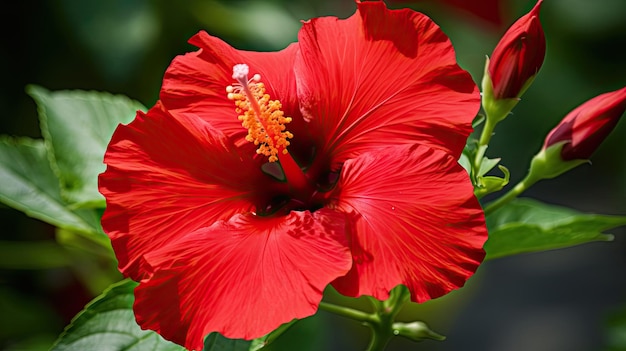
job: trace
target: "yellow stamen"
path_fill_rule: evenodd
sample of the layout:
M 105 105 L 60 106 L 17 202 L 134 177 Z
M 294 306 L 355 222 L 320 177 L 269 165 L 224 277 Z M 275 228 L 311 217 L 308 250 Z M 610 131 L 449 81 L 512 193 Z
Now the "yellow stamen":
M 264 84 L 260 82 L 260 75 L 256 74 L 248 81 L 248 66 L 241 64 L 233 67 L 233 78 L 240 83 L 226 88 L 228 98 L 234 101 L 238 117 L 244 128 L 248 129 L 247 140 L 258 146 L 257 153 L 267 156 L 270 162 L 278 161 L 278 153 L 288 154 L 287 148 L 290 144 L 289 139 L 293 138 L 293 134 L 286 130 L 286 124 L 291 122 L 292 118 L 284 116 L 281 103 L 277 100 L 271 100 L 265 89 Z

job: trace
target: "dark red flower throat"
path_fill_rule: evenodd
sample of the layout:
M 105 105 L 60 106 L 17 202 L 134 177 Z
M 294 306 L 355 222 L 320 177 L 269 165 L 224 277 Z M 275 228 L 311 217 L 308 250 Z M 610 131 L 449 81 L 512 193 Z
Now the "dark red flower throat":
M 305 173 L 286 148 L 291 144 L 289 140 L 295 136 L 287 130 L 286 125 L 292 121 L 291 117 L 285 117 L 279 100 L 270 100 L 270 96 L 265 91 L 265 87 L 258 73 L 249 79 L 249 67 L 245 64 L 238 64 L 233 67 L 233 78 L 238 83 L 225 87 L 229 99 L 234 101 L 241 125 L 249 131 L 245 139 L 257 146 L 256 153 L 268 158 L 268 162 L 262 164 L 261 168 L 263 172 L 279 182 L 274 186 L 265 188 L 270 191 L 257 206 L 257 215 L 285 214 L 295 210 L 307 210 L 314 211 L 324 206 L 328 200 L 329 191 L 333 186 L 338 177 L 334 176 L 325 176 L 322 182 L 317 181 L 316 177 L 310 178 L 314 173 Z

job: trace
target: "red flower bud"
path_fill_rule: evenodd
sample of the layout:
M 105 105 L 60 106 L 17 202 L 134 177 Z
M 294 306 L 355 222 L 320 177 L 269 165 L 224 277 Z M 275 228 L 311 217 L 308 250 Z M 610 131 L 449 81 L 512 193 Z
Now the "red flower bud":
M 626 109 L 626 86 L 624 88 L 597 96 L 584 103 L 569 113 L 547 136 L 544 145 L 544 149 L 559 142 L 566 141 L 561 151 L 561 158 L 565 161 L 580 159 L 589 159 L 602 142 L 614 128 L 622 115 Z
M 493 87 L 493 94 L 496 100 L 503 99 L 518 98 L 528 86 L 542 65 L 546 49 L 546 43 L 544 33 L 539 20 L 539 11 L 543 0 L 539 0 L 531 11 L 519 19 L 509 28 L 495 48 L 489 62 L 488 71 Z

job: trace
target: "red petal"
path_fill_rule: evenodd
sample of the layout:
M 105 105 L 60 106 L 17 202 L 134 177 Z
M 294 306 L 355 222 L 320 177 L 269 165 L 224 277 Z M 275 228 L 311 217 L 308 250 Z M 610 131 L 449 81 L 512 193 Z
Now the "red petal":
M 484 257 L 483 245 L 487 238 L 487 231 L 481 206 L 473 194 L 473 188 L 466 172 L 452 157 L 441 151 L 423 146 L 403 145 L 371 152 L 345 162 L 337 188 L 339 196 L 337 207 L 355 218 L 351 245 L 355 263 L 349 274 L 333 283 L 340 293 L 350 296 L 371 295 L 382 300 L 386 299 L 390 290 L 399 284 L 405 284 L 411 292 L 413 301 L 422 302 L 445 294 L 461 286 L 473 274 Z
M 204 228 L 162 249 L 144 256 L 154 273 L 135 290 L 136 301 L 134 307 L 138 323 L 143 327 L 154 330 L 166 338 L 191 349 L 201 350 L 204 335 L 216 331 L 230 338 L 250 339 L 262 336 L 294 318 L 303 318 L 314 314 L 327 284 L 350 269 L 351 259 L 346 237 L 344 214 L 323 208 L 312 214 L 308 212 L 292 212 L 286 217 L 269 218 L 250 215 L 237 215 L 228 221 L 221 221 L 208 228 Z
M 239 212 L 250 210 L 255 196 L 254 189 L 264 177 L 259 166 L 249 157 L 240 154 L 222 135 L 200 119 L 173 118 L 157 106 L 145 114 L 140 112 L 131 124 L 118 126 L 105 154 L 107 169 L 99 178 L 99 190 L 106 197 L 107 205 L 102 221 L 103 228 L 110 237 L 122 272 L 136 280 L 143 276 L 138 260 L 141 256 L 201 227 L 208 226 L 216 220 L 228 218 Z
M 358 2 L 358 12 L 344 21 L 332 17 L 315 18 L 305 23 L 299 35 L 300 51 L 295 64 L 298 92 L 304 117 L 311 120 L 320 149 L 319 155 L 329 153 L 335 165 L 375 146 L 403 143 L 413 143 L 417 140 L 427 145 L 444 150 L 456 157 L 460 154 L 471 131 L 471 122 L 480 108 L 479 92 L 470 75 L 457 65 L 452 45 L 440 28 L 424 15 L 408 9 L 389 11 L 381 1 Z
M 281 101 L 286 116 L 296 117 L 300 116 L 298 107 L 294 75 L 292 67 L 298 47 L 296 43 L 279 52 L 256 52 L 237 50 L 218 38 L 209 35 L 205 32 L 200 32 L 190 39 L 190 43 L 197 46 L 201 50 L 176 57 L 166 71 L 160 97 L 165 107 L 174 114 L 194 114 L 205 120 L 228 136 L 245 137 L 247 130 L 242 127 L 237 115 L 233 101 L 227 99 L 226 87 L 233 84 L 232 71 L 235 64 L 246 63 L 250 68 L 250 79 L 256 72 L 260 75 L 272 99 Z M 289 128 L 295 128 L 292 123 Z

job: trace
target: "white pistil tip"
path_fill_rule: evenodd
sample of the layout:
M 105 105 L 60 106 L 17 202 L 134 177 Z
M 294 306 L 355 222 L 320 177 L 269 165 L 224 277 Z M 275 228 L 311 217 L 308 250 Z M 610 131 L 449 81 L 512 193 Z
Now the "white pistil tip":
M 258 74 L 255 74 L 252 78 L 253 81 L 258 83 L 259 81 L 260 83 L 261 78 L 260 74 L 256 73 Z
M 226 92 L 228 93 L 232 93 L 234 91 L 234 87 L 229 85 L 229 86 L 226 87 Z
M 244 64 L 236 64 L 233 68 L 233 73 L 232 78 L 243 84 L 242 82 L 247 82 L 248 78 L 249 69 L 248 65 Z

